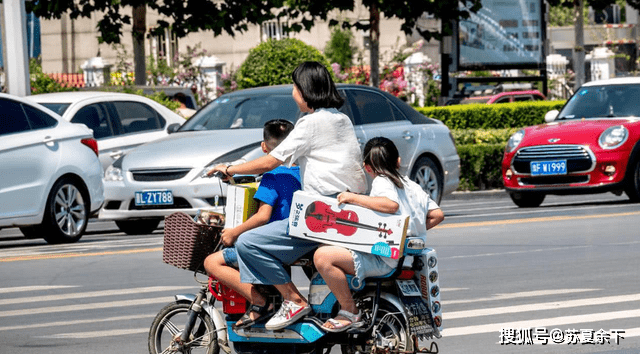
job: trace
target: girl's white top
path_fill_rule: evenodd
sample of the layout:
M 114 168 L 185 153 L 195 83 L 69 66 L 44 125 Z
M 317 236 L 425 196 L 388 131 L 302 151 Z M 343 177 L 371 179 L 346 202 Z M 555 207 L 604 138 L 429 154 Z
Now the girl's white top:
M 405 176 L 403 180 L 404 189 L 397 188 L 390 179 L 385 176 L 377 176 L 373 181 L 370 196 L 375 197 L 386 197 L 400 205 L 396 215 L 410 215 L 409 226 L 408 225 L 407 235 L 422 237 L 425 242 L 427 234 L 426 225 L 427 211 L 440 208 L 419 185 Z M 383 261 L 393 267 L 397 266 L 397 260 L 383 257 Z

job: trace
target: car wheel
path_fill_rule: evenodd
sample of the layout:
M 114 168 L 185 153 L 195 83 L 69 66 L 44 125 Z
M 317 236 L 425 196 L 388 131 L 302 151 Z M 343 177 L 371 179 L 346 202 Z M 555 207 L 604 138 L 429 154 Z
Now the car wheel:
M 422 189 L 429 193 L 430 197 L 439 205 L 442 199 L 443 185 L 443 178 L 438 167 L 436 165 L 429 157 L 421 157 L 416 161 L 409 178 L 414 181 L 422 187 Z
M 545 194 L 541 193 L 525 192 L 509 192 L 509 195 L 514 203 L 519 207 L 524 208 L 532 208 L 537 207 L 541 205 L 545 198 Z
M 640 159 L 638 159 L 633 166 L 633 170 L 629 173 L 625 188 L 625 192 L 628 196 L 632 202 L 640 202 Z
M 44 234 L 44 233 L 43 229 L 41 225 L 32 225 L 34 226 L 29 226 L 21 227 L 19 228 L 22 234 L 28 239 L 32 239 L 43 238 Z
M 134 235 L 149 234 L 156 230 L 161 220 L 155 219 L 140 219 L 138 220 L 121 220 L 115 221 L 118 228 L 123 232 L 129 235 Z
M 47 200 L 43 222 L 40 226 L 42 229 L 42 236 L 49 244 L 70 243 L 78 241 L 82 236 L 86 229 L 88 221 L 90 204 L 88 194 L 85 188 L 75 181 L 69 178 L 63 178 L 55 183 Z

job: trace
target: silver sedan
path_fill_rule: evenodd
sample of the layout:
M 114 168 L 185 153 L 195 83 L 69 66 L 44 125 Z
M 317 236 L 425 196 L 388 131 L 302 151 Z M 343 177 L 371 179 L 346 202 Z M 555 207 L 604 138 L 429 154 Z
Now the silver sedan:
M 201 178 L 202 172 L 219 163 L 249 161 L 262 155 L 260 148 L 263 124 L 272 119 L 286 119 L 295 122 L 301 115 L 291 95 L 292 85 L 282 85 L 249 89 L 222 95 L 202 109 L 173 134 L 135 149 L 118 160 L 105 171 L 105 206 L 100 210 L 99 218 L 115 220 L 120 229 L 129 234 L 148 233 L 155 229 L 163 217 L 177 211 L 195 215 L 198 209 L 211 209 L 221 211 L 225 204 L 226 184 L 216 178 Z M 346 99 L 340 110 L 352 119 L 358 139 L 362 147 L 370 139 L 377 136 L 386 136 L 394 141 L 402 156 L 402 171 L 419 184 L 437 201 L 457 188 L 459 181 L 459 159 L 449 129 L 440 122 L 426 117 L 404 102 L 389 94 L 375 88 L 357 85 L 339 85 L 338 89 Z M 249 181 L 254 176 L 244 176 Z

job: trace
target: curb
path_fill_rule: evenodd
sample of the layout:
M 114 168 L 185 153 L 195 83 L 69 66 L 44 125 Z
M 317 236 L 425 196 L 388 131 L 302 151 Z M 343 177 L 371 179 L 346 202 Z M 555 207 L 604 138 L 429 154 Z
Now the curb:
M 451 194 L 444 196 L 442 200 L 469 200 L 483 198 L 510 198 L 504 189 L 494 189 L 493 190 L 473 191 L 456 191 Z

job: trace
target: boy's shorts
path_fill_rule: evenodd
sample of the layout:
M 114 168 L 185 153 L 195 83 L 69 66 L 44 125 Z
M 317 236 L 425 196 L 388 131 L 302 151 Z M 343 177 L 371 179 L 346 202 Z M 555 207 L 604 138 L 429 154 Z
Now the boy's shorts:
M 227 266 L 237 268 L 239 267 L 238 262 L 238 257 L 237 252 L 235 247 L 227 247 L 222 250 L 222 252 L 223 258 Z

